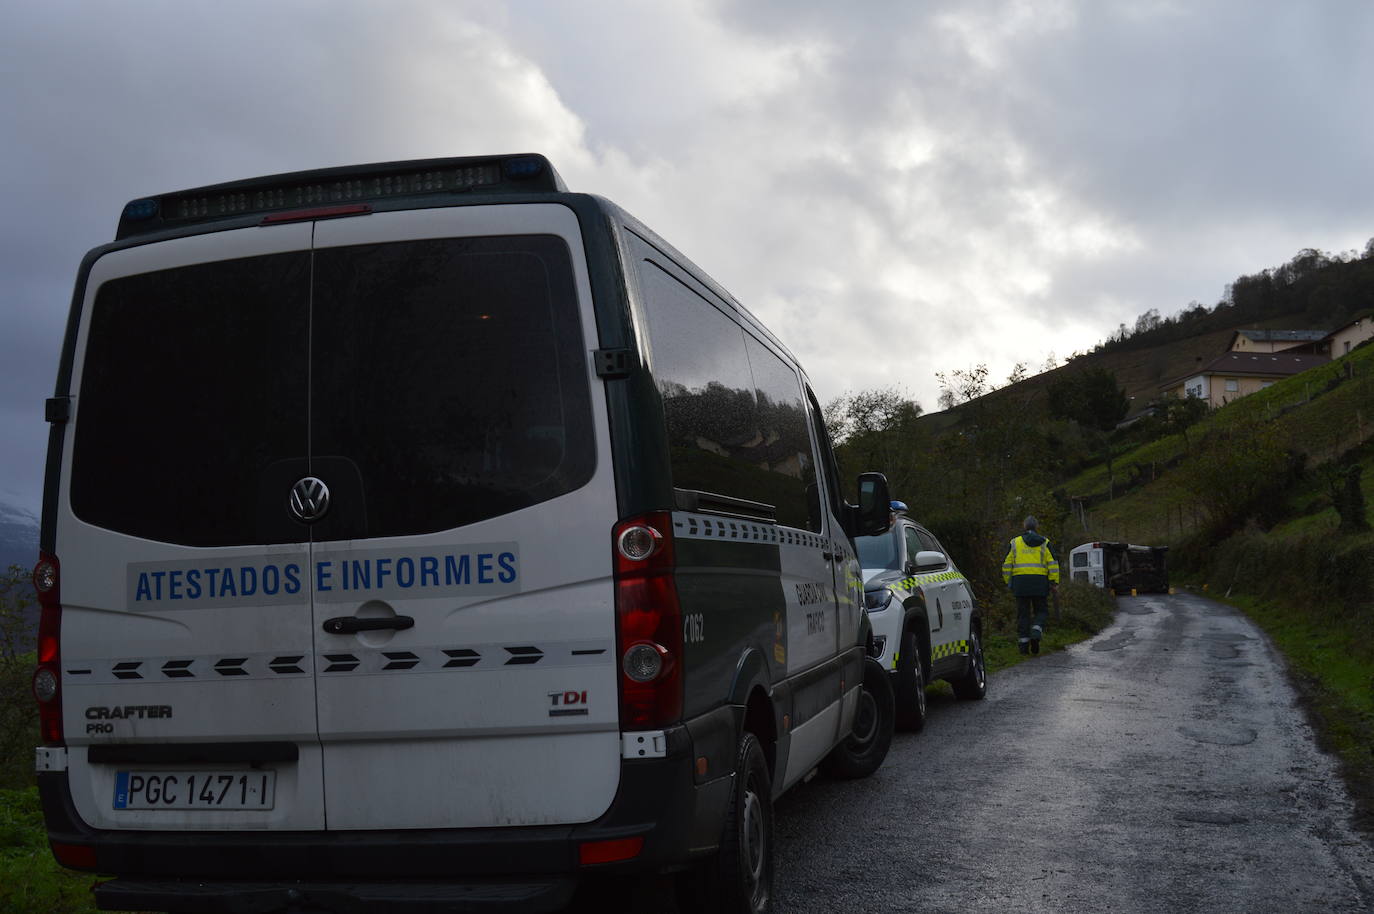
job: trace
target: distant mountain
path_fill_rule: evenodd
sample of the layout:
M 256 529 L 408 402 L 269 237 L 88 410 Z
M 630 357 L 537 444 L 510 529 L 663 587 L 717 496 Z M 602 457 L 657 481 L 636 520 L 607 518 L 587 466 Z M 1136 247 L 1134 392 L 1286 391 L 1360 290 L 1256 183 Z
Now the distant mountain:
M 32 567 L 37 559 L 39 527 L 38 517 L 22 508 L 0 501 L 0 569 L 7 569 L 11 564 L 19 565 L 27 569 Z
M 7 571 L 11 565 L 18 565 L 28 571 L 37 561 L 39 528 L 39 521 L 31 512 L 0 500 L 0 571 Z M 26 573 L 21 586 L 30 599 L 29 608 L 26 614 L 31 631 L 36 630 L 38 610 L 30 581 Z

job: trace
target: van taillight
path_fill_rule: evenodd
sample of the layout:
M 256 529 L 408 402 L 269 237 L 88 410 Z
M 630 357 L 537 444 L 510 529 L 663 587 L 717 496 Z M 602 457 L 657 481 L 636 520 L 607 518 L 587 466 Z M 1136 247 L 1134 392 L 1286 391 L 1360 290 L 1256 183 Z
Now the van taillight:
M 40 558 L 33 571 L 33 582 L 40 606 L 37 649 L 37 665 L 32 682 L 33 692 L 39 707 L 41 738 L 46 745 L 61 745 L 64 739 L 62 721 L 59 646 L 61 615 L 60 592 L 60 564 L 55 556 L 40 552 Z
M 613 531 L 618 655 L 620 663 L 620 708 L 622 730 L 659 728 L 680 719 L 682 710 L 682 632 L 681 613 L 674 577 L 674 553 L 669 512 L 657 512 L 619 522 Z

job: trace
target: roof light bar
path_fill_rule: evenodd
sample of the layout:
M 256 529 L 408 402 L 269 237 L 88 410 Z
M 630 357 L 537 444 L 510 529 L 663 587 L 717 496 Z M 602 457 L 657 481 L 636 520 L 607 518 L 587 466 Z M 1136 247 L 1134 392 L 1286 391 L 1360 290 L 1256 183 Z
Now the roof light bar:
M 198 223 L 275 212 L 339 206 L 393 198 L 460 193 L 475 191 L 515 193 L 559 192 L 568 190 L 545 157 L 533 153 L 510 156 L 474 157 L 407 161 L 343 167 L 263 177 L 137 199 L 124 206 L 116 238 Z

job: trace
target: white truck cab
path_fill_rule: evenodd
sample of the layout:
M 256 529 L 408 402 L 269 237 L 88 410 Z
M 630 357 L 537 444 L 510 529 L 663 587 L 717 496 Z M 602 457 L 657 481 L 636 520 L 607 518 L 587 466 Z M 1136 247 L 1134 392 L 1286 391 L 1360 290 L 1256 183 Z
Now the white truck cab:
M 861 476 L 858 508 L 845 502 L 815 397 L 794 358 L 752 315 L 652 231 L 603 198 L 571 193 L 541 155 L 388 163 L 266 177 L 134 200 L 124 210 L 115 242 L 89 252 L 78 274 L 54 397 L 40 554 L 39 785 L 53 851 L 63 865 L 115 875 L 95 890 L 102 909 L 271 912 L 303 908 L 556 910 L 586 872 L 675 871 L 703 909 L 766 911 L 772 899 L 771 799 L 823 763 L 841 776 L 863 776 L 881 764 L 892 730 L 890 687 L 873 659 L 853 536 L 886 529 L 888 495 L 881 475 Z

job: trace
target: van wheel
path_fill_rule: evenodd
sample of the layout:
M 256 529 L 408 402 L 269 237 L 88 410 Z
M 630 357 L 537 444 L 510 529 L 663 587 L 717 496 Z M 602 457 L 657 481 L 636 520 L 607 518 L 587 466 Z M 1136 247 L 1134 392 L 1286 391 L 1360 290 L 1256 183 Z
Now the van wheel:
M 986 696 L 987 686 L 986 665 L 978 629 L 969 628 L 970 655 L 967 670 L 960 678 L 951 681 L 956 698 L 968 700 L 981 700 Z
M 762 748 L 754 734 L 745 731 L 739 744 L 733 785 L 720 847 L 715 857 L 698 867 L 681 874 L 676 883 L 680 909 L 687 911 L 718 911 L 724 914 L 763 914 L 771 909 L 774 865 L 773 846 L 773 813 L 771 795 L 771 780 Z
M 915 632 L 908 629 L 902 634 L 895 687 L 896 715 L 896 726 L 902 730 L 917 732 L 923 730 L 927 715 L 926 679 L 917 638 Z
M 859 694 L 851 732 L 822 762 L 822 770 L 829 776 L 847 779 L 867 777 L 878 769 L 885 758 L 891 743 L 895 722 L 895 701 L 889 674 L 870 658 L 864 661 L 864 678 Z

